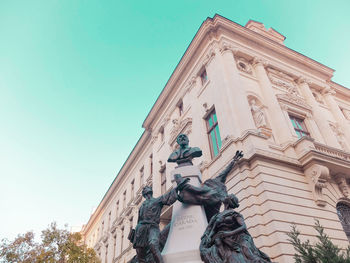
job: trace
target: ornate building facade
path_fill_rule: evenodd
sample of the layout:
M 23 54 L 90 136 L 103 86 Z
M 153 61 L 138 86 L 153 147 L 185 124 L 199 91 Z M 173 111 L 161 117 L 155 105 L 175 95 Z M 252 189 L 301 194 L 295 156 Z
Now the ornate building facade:
M 267 30 L 263 24 L 251 20 L 244 27 L 218 15 L 204 21 L 145 120 L 143 124 L 144 132 L 99 205 L 82 231 L 86 245 L 94 248 L 104 263 L 125 263 L 135 254 L 127 237 L 131 228 L 136 226 L 138 208 L 142 202 L 141 189 L 147 184 L 153 186 L 154 196 L 159 196 L 173 187 L 170 171 L 176 166 L 166 162 L 169 155 L 175 148 L 175 138 L 180 133 L 186 133 L 190 139 L 190 145 L 200 147 L 203 151 L 203 156 L 197 159 L 194 164 L 199 166 L 205 180 L 218 174 L 227 164 L 238 149 L 244 151 L 244 157 L 226 180 L 228 191 L 237 195 L 240 200 L 240 212 L 245 218 L 249 231 L 253 237 L 256 245 L 276 262 L 293 262 L 294 249 L 287 241 L 287 235 L 293 223 L 297 224 L 303 238 L 315 239 L 314 222 L 318 219 L 334 242 L 344 247 L 348 245 L 350 234 L 350 201 L 349 196 L 350 162 L 350 90 L 332 81 L 334 70 L 284 46 L 285 37 L 271 28 Z M 173 207 L 167 207 L 162 214 L 162 225 L 169 223 Z

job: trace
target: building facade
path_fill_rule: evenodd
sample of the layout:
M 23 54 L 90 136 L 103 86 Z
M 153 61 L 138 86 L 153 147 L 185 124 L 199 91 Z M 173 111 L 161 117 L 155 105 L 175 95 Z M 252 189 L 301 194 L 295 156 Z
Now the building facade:
M 143 124 L 144 132 L 99 205 L 82 231 L 86 244 L 95 249 L 103 263 L 125 263 L 136 254 L 127 238 L 131 227 L 136 227 L 138 207 L 142 204 L 141 189 L 147 184 L 153 186 L 154 196 L 159 196 L 172 188 L 170 172 L 176 165 L 166 162 L 169 155 L 176 147 L 176 137 L 181 132 L 189 136 L 191 146 L 202 148 L 203 156 L 194 160 L 194 164 L 200 167 L 204 180 L 217 175 L 229 162 L 237 150 L 243 150 L 245 156 L 227 178 L 228 193 L 235 193 L 240 200 L 240 211 L 244 216 L 249 230 L 257 246 L 276 262 L 293 262 L 294 249 L 287 241 L 291 226 L 294 222 L 302 234 L 302 238 L 315 239 L 314 222 L 318 219 L 334 242 L 343 247 L 347 246 L 350 238 L 350 206 L 349 191 L 350 165 L 350 90 L 332 81 L 334 70 L 284 46 L 285 37 L 271 28 L 267 30 L 263 24 L 251 20 L 244 27 L 218 15 L 204 21 L 145 120 Z M 162 214 L 161 227 L 169 223 L 173 207 L 167 207 Z

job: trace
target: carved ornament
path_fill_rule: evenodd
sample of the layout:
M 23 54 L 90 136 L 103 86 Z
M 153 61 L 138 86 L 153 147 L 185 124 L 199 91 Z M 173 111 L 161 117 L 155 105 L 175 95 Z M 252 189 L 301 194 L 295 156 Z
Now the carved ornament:
M 309 183 L 311 187 L 314 200 L 318 206 L 322 206 L 322 207 L 326 205 L 326 201 L 324 200 L 324 196 L 322 192 L 323 188 L 327 187 L 326 186 L 327 181 L 329 181 L 330 177 L 330 175 L 328 167 L 321 165 L 317 164 L 313 164 L 305 170 L 305 174 L 308 179 Z
M 286 93 L 282 94 L 278 94 L 276 95 L 278 99 L 279 100 L 285 103 L 288 103 L 293 104 L 297 106 L 300 106 L 307 109 L 311 110 L 310 106 L 308 105 L 304 99 L 298 96 L 294 95 L 290 93 Z
M 334 177 L 336 178 L 334 178 L 336 183 L 337 183 L 340 190 L 344 196 L 344 197 L 348 198 L 349 196 L 349 191 L 350 193 L 349 187 L 346 180 L 345 175 L 341 174 L 339 174 Z
M 209 46 L 207 54 L 204 57 L 203 62 L 203 66 L 206 66 L 213 58 L 216 55 L 215 50 L 215 44 L 214 42 Z
M 170 132 L 170 137 L 169 144 L 172 145 L 173 145 L 175 141 L 177 136 L 181 133 L 190 134 L 192 131 L 192 118 L 188 117 L 181 120 L 178 120 L 174 123 L 173 121 L 173 126 Z
M 252 74 L 252 68 L 248 61 L 246 59 L 242 58 L 237 58 L 236 61 L 237 68 L 241 71 L 249 74 Z

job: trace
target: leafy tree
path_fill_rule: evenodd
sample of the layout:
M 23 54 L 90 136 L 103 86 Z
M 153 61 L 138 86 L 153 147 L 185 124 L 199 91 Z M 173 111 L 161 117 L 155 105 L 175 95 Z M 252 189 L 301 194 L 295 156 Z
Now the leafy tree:
M 41 243 L 35 242 L 33 232 L 28 232 L 23 235 L 18 235 L 12 243 L 8 239 L 3 239 L 0 244 L 0 262 L 7 263 L 98 263 L 100 262 L 96 255 L 94 250 L 86 247 L 86 245 L 81 244 L 81 237 L 80 233 L 71 233 L 68 231 L 57 228 L 56 223 L 51 223 L 49 227 L 41 232 Z
M 288 241 L 292 244 L 297 252 L 294 257 L 296 263 L 350 263 L 350 246 L 344 251 L 332 242 L 327 234 L 325 234 L 324 229 L 320 224 L 317 219 L 314 227 L 317 232 L 317 236 L 318 242 L 314 245 L 312 245 L 309 240 L 302 242 L 299 237 L 300 233 L 297 229 L 295 225 L 292 226 L 291 232 L 287 234 L 289 237 Z

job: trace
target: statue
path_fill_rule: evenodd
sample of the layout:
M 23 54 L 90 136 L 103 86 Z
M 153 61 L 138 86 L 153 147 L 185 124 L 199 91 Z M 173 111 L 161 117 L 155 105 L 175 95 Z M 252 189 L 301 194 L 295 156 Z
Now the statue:
M 256 105 L 256 101 L 255 99 L 251 99 L 250 101 L 250 105 L 253 118 L 254 121 L 257 128 L 264 127 L 266 127 L 267 126 L 264 112 L 263 113 L 262 107 L 260 107 Z
M 190 147 L 188 146 L 189 142 L 189 140 L 186 134 L 179 134 L 177 138 L 177 143 L 178 143 L 180 147 L 171 154 L 168 159 L 168 162 L 175 162 L 179 165 L 177 166 L 193 165 L 192 160 L 193 158 L 202 156 L 202 151 L 200 148 L 196 147 Z
M 215 178 L 206 180 L 200 187 L 198 187 L 188 184 L 186 184 L 180 192 L 178 196 L 179 201 L 187 204 L 198 205 L 203 205 L 205 210 L 208 221 L 216 214 L 219 212 L 221 204 L 227 195 L 227 189 L 225 185 L 226 179 L 228 175 L 233 168 L 237 161 L 243 157 L 242 151 L 237 151 L 233 159 L 223 171 Z M 175 175 L 175 182 L 180 183 L 184 179 L 178 174 Z
M 238 198 L 235 195 L 231 194 L 224 199 L 224 211 L 217 214 L 211 219 L 201 240 L 200 249 L 201 258 L 206 263 L 264 263 L 271 262 L 270 258 L 256 247 L 251 236 L 247 230 L 243 216 L 234 210 L 239 206 Z
M 185 179 L 178 181 L 177 187 L 169 192 L 157 198 L 153 198 L 153 191 L 151 187 L 145 186 L 142 191 L 142 195 L 146 200 L 142 204 L 139 210 L 138 219 L 138 223 L 135 230 L 131 232 L 129 239 L 133 243 L 133 247 L 136 249 L 137 257 L 139 263 L 163 263 L 160 248 L 160 231 L 159 227 L 161 211 L 164 205 L 170 205 L 174 203 L 178 198 L 177 191 L 180 191 L 187 183 L 190 179 Z M 148 261 L 146 257 L 149 250 L 153 256 L 153 260 Z

